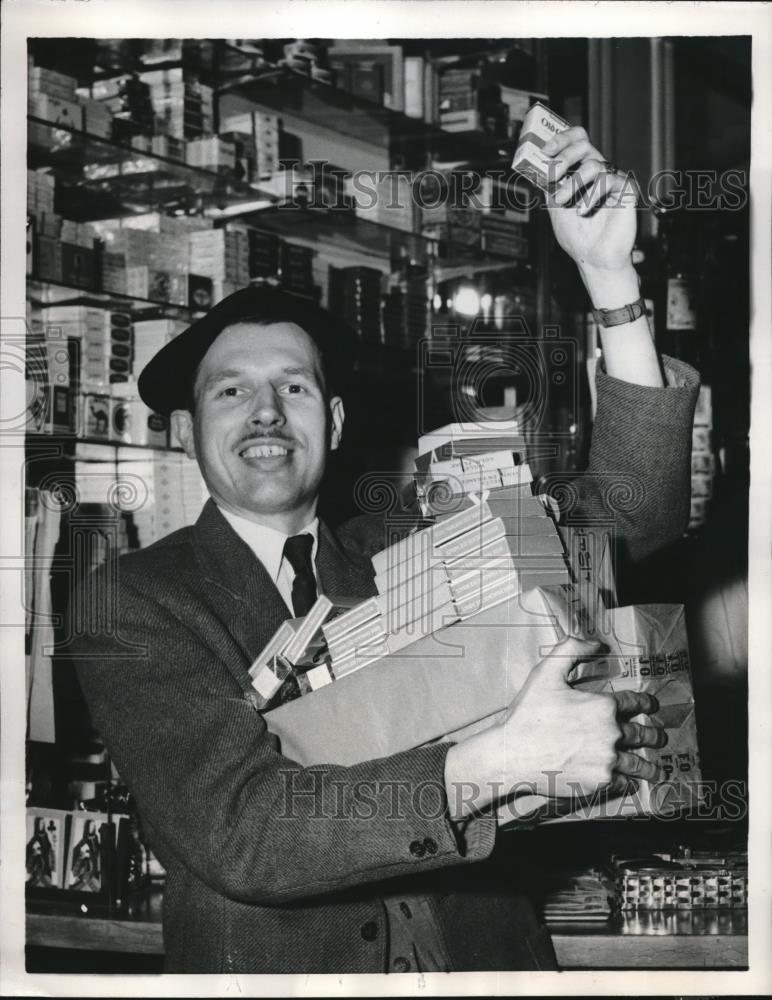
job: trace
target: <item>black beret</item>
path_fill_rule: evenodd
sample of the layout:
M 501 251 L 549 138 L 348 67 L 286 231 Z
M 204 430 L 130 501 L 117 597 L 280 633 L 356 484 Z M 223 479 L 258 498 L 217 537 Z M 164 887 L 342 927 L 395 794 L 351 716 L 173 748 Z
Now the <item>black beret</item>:
M 188 408 L 195 371 L 211 345 L 226 327 L 240 322 L 251 321 L 263 323 L 290 322 L 299 325 L 315 342 L 321 353 L 329 390 L 339 392 L 353 364 L 356 341 L 353 331 L 329 312 L 309 300 L 270 286 L 249 286 L 226 297 L 184 331 L 162 347 L 144 368 L 138 379 L 139 395 L 149 408 L 167 416 L 174 410 Z

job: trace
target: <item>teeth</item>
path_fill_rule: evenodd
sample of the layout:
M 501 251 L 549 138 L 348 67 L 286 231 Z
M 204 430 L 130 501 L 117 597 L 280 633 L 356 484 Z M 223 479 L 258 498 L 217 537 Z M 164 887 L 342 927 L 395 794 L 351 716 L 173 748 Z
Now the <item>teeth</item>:
M 284 456 L 288 454 L 288 449 L 279 445 L 255 445 L 249 447 L 242 452 L 242 457 L 253 458 L 260 458 Z

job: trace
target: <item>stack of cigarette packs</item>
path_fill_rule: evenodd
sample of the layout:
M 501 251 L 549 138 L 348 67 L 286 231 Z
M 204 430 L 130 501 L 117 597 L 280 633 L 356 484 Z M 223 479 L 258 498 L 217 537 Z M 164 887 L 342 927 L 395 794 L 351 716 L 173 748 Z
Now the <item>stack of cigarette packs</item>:
M 297 630 L 286 622 L 253 664 L 253 683 L 264 708 L 293 671 L 301 678 L 300 694 L 309 693 L 351 674 L 384 657 L 391 656 L 456 623 L 465 622 L 533 588 L 569 585 L 572 581 L 563 544 L 549 505 L 533 495 L 523 439 L 514 420 L 449 425 L 420 439 L 416 471 L 416 486 L 426 525 L 372 556 L 377 594 L 346 609 L 334 598 L 322 597 L 308 617 L 308 642 L 316 643 L 312 659 L 299 659 L 292 639 Z
M 422 440 L 419 466 L 435 476 L 435 463 L 476 458 L 480 478 L 512 468 L 493 456 L 503 450 L 516 457 L 521 482 L 480 486 L 423 497 L 424 515 L 431 522 L 373 556 L 377 594 L 344 610 L 334 607 L 335 597 L 322 597 L 307 619 L 285 623 L 253 665 L 254 700 L 285 755 L 307 766 L 325 762 L 346 765 L 386 756 L 442 739 L 462 740 L 500 721 L 532 670 L 567 633 L 597 635 L 601 617 L 594 617 L 589 602 L 606 575 L 603 556 L 585 529 L 558 530 L 549 499 L 534 496 L 515 425 L 499 428 L 456 424 Z M 667 747 L 640 751 L 669 777 L 658 783 L 642 782 L 637 792 L 616 799 L 568 804 L 536 795 L 521 795 L 497 811 L 500 824 L 559 822 L 633 815 L 669 815 L 697 801 L 701 781 L 683 607 L 660 605 L 597 608 L 604 613 L 601 633 L 611 649 L 608 659 L 580 664 L 570 683 L 601 694 L 629 690 L 653 692 L 659 703 L 658 720 L 668 731 Z M 586 567 L 588 553 L 593 555 L 595 582 L 585 586 L 569 565 Z M 291 689 L 305 697 L 280 697 Z M 564 554 L 563 533 L 571 558 Z M 455 476 L 463 484 L 464 468 Z

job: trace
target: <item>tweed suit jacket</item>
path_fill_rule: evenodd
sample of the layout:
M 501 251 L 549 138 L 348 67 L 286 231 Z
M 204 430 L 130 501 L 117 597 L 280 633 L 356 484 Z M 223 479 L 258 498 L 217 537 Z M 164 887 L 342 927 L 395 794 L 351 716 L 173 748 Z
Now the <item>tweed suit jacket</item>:
M 389 930 L 381 896 L 400 887 L 427 896 L 455 970 L 550 968 L 555 964 L 549 938 L 516 885 L 502 883 L 488 863 L 498 833 L 494 817 L 483 815 L 457 825 L 446 816 L 443 773 L 448 744 L 432 745 L 352 767 L 302 767 L 285 756 L 252 703 L 249 665 L 289 611 L 261 563 L 209 500 L 198 522 L 100 571 L 73 596 L 72 611 L 81 624 L 75 650 L 78 675 L 95 724 L 134 795 L 155 850 L 168 872 L 164 901 L 164 937 L 168 972 L 300 973 L 385 972 Z M 599 375 L 600 398 L 590 469 L 613 469 L 647 483 L 622 531 L 636 560 L 681 533 L 688 510 L 689 440 L 697 383 L 692 370 L 675 365 L 678 389 L 643 389 Z M 369 553 L 380 547 L 377 529 L 361 520 L 336 535 L 321 524 L 317 568 L 322 592 L 365 597 L 375 592 Z M 576 509 L 608 514 L 609 490 L 593 475 L 581 477 Z M 406 791 L 421 783 L 435 791 L 435 807 L 416 811 Z M 366 790 L 368 809 L 356 808 Z

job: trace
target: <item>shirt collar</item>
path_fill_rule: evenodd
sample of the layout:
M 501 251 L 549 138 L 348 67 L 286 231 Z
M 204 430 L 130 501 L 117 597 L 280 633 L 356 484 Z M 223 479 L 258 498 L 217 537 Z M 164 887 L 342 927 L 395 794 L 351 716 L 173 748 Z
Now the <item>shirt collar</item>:
M 218 505 L 219 510 L 237 534 L 250 548 L 263 565 L 274 583 L 278 581 L 282 564 L 284 545 L 289 535 L 227 511 Z M 315 517 L 311 522 L 300 530 L 297 534 L 309 533 L 313 539 L 311 558 L 313 563 L 315 561 L 318 548 L 318 538 L 319 520 Z

